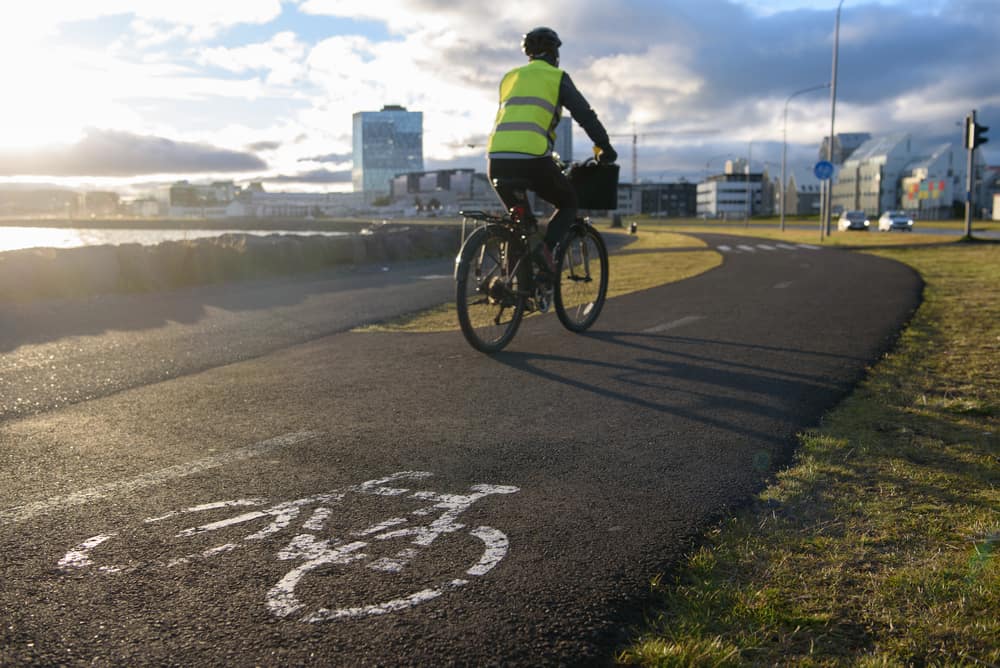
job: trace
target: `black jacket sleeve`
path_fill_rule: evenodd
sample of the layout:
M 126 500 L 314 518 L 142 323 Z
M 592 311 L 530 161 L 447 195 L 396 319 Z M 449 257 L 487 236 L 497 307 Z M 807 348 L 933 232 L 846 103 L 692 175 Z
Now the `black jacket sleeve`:
M 559 100 L 560 105 L 567 109 L 573 118 L 584 130 L 595 145 L 603 149 L 610 147 L 610 143 L 608 133 L 589 104 L 573 83 L 568 73 L 564 73 L 560 83 Z

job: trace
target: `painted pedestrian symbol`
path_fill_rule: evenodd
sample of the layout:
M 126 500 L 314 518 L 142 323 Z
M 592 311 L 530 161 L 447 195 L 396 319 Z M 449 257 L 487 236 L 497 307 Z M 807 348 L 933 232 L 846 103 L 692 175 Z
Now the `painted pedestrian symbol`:
M 510 544 L 505 534 L 489 525 L 469 528 L 458 520 L 471 506 L 485 497 L 517 493 L 518 487 L 480 484 L 471 486 L 465 494 L 451 494 L 396 486 L 425 480 L 433 474 L 421 471 L 404 471 L 342 489 L 275 504 L 259 498 L 239 499 L 203 504 L 143 520 L 143 531 L 186 524 L 194 517 L 208 517 L 238 509 L 238 514 L 180 529 L 168 537 L 167 543 L 201 542 L 200 550 L 152 560 L 147 555 L 119 560 L 131 533 L 124 530 L 93 536 L 70 549 L 57 565 L 65 572 L 90 572 L 110 577 L 143 569 L 191 567 L 220 556 L 264 546 L 296 526 L 301 528 L 273 554 L 279 562 L 289 562 L 294 565 L 267 590 L 264 603 L 269 612 L 279 618 L 316 622 L 381 615 L 401 611 L 437 598 L 491 571 L 506 555 Z M 346 507 L 363 498 L 379 498 L 415 508 L 354 530 L 344 530 L 336 524 Z M 359 594 L 359 571 L 380 579 L 371 589 L 391 593 L 374 600 L 365 600 L 364 586 Z M 338 587 L 337 578 L 313 577 L 343 574 L 350 570 L 350 585 Z M 252 527 L 250 534 L 233 536 L 235 529 Z M 349 588 L 354 598 L 344 595 Z

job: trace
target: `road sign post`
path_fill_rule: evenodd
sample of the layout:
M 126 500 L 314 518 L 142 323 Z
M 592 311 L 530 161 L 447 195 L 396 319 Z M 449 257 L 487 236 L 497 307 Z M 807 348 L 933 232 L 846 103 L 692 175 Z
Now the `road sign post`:
M 826 207 L 832 208 L 832 178 L 834 171 L 834 165 L 829 160 L 821 160 L 815 164 L 813 172 L 817 179 L 819 179 L 824 187 L 823 192 L 825 196 Z M 825 213 L 821 212 L 820 221 L 820 242 L 824 237 L 824 221 L 825 215 L 829 215 L 830 211 L 826 209 Z

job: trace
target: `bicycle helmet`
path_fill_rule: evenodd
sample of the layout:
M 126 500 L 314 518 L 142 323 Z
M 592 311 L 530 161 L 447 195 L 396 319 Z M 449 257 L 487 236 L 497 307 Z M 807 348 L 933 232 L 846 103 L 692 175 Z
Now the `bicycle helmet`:
M 522 49 L 525 55 L 529 57 L 537 57 L 547 54 L 558 55 L 558 49 L 562 44 L 556 32 L 550 28 L 546 27 L 537 27 L 523 36 L 522 41 Z

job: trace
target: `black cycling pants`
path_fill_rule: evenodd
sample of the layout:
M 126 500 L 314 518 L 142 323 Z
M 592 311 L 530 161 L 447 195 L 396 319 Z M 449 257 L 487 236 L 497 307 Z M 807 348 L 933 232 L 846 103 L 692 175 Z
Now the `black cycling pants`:
M 577 216 L 578 206 L 576 193 L 571 183 L 550 156 L 530 159 L 493 159 L 488 161 L 488 178 L 508 211 L 518 202 L 511 191 L 502 187 L 496 188 L 495 179 L 514 178 L 526 179 L 529 183 L 529 189 L 557 208 L 548 221 L 545 240 L 550 250 L 560 241 Z

